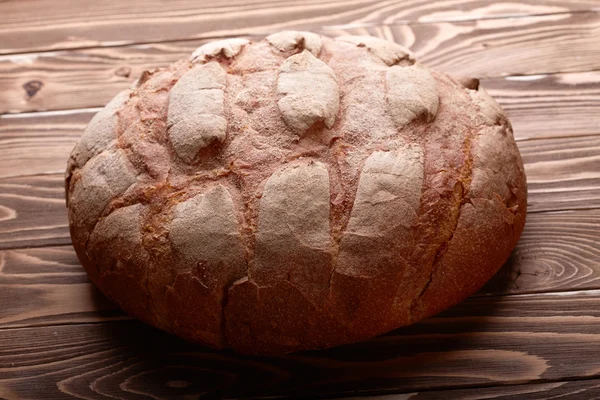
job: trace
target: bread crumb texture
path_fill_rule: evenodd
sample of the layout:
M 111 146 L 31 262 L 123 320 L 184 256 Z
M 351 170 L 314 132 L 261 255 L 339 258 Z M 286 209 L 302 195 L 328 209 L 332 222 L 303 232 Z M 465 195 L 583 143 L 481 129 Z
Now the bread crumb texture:
M 308 32 L 274 33 L 258 43 L 239 38 L 210 42 L 171 66 L 145 72 L 132 87 L 120 93 L 92 119 L 68 160 L 65 185 L 73 245 L 91 280 L 125 311 L 148 323 L 192 341 L 251 354 L 276 354 L 323 348 L 368 339 L 442 311 L 478 290 L 505 262 L 523 230 L 526 212 L 526 179 L 510 124 L 500 107 L 473 78 L 455 78 L 428 70 L 403 46 L 372 37 L 345 36 L 332 39 Z

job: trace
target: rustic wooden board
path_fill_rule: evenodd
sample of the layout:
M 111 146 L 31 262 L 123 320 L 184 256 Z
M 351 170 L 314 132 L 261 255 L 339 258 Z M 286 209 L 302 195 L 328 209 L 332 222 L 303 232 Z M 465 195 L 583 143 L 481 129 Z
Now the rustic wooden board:
M 480 291 L 480 295 L 488 294 L 526 293 L 594 289 L 600 289 L 600 228 L 600 210 L 584 210 L 580 211 L 541 213 L 530 213 L 527 217 L 527 222 L 523 235 L 508 261 L 495 277 Z
M 127 318 L 90 283 L 71 246 L 50 247 L 0 251 L 0 304 L 9 304 L 9 307 L 0 307 L 0 328 L 75 323 Z
M 534 77 L 525 77 L 520 81 L 507 81 L 494 79 L 487 85 L 517 108 L 516 113 L 531 123 L 542 121 L 552 112 L 560 108 L 558 127 L 565 129 L 572 125 L 586 129 L 587 125 L 580 121 L 589 116 L 598 127 L 598 114 L 589 112 L 598 104 L 599 72 L 550 76 L 544 74 L 565 71 L 585 71 L 600 69 L 600 55 L 597 51 L 597 44 L 600 40 L 600 13 L 580 13 L 511 19 L 374 27 L 345 30 L 324 30 L 320 33 L 332 35 L 350 33 L 375 35 L 399 42 L 413 49 L 420 60 L 427 65 L 452 74 L 482 77 L 496 77 L 502 75 L 542 74 Z M 103 106 L 117 93 L 131 84 L 144 70 L 166 65 L 187 55 L 204 42 L 197 40 L 180 42 L 91 49 L 11 56 L 0 58 L 0 113 L 67 109 Z M 543 102 L 544 109 L 530 112 L 529 108 L 538 101 Z M 554 91 L 561 92 L 556 98 Z M 523 89 L 528 97 L 524 98 Z
M 9 178 L 0 180 L 0 249 L 68 244 L 70 243 L 70 237 L 68 231 L 67 215 L 64 198 L 64 187 L 62 175 L 48 175 L 25 176 L 17 178 Z
M 197 39 L 196 41 L 103 48 L 9 56 L 0 59 L 0 113 L 13 112 L 53 110 L 103 106 L 118 92 L 128 87 L 146 70 L 166 65 L 188 55 L 196 48 L 207 41 Z
M 39 174 L 64 173 L 67 163 L 68 156 L 79 138 L 82 134 L 85 127 L 94 114 L 94 111 L 58 112 L 47 115 L 43 113 L 25 114 L 10 116 L 0 116 L 0 178 Z
M 10 304 L 10 308 L 0 308 L 0 328 L 35 326 L 45 324 L 67 324 L 126 318 L 88 282 L 71 246 L 60 246 L 31 249 L 5 250 L 0 252 L 0 304 Z M 476 297 L 492 295 L 592 289 L 600 289 L 600 228 L 600 210 L 585 210 L 562 213 L 534 213 L 529 215 L 524 234 L 506 265 Z M 470 310 L 466 308 L 465 315 L 469 315 Z M 469 299 L 476 302 L 481 300 Z
M 453 19 L 478 19 L 484 17 L 498 17 L 553 13 L 591 9 L 599 5 L 593 0 L 527 0 L 520 3 L 510 1 L 493 3 L 482 0 L 437 1 L 434 5 L 428 1 L 419 0 L 395 2 L 377 0 L 325 1 L 306 0 L 278 2 L 257 0 L 228 2 L 184 0 L 167 4 L 160 0 L 131 0 L 126 3 L 110 2 L 57 0 L 50 2 L 39 0 L 29 0 L 24 7 L 21 1 L 0 1 L 0 23 L 1 43 L 0 54 L 145 42 L 269 32 L 284 29 L 303 29 L 344 24 L 396 23 L 409 20 L 434 21 Z
M 600 291 L 511 296 L 474 299 L 436 317 L 367 342 L 323 351 L 268 358 L 244 357 L 189 344 L 135 321 L 0 330 L 0 396 L 57 399 L 68 393 L 83 398 L 97 398 L 101 395 L 131 398 L 171 398 L 204 394 L 208 398 L 285 395 L 289 396 L 346 395 L 359 391 L 364 394 L 387 391 L 408 392 L 485 385 L 532 383 L 542 380 L 566 380 L 576 377 L 594 378 L 600 376 L 600 367 L 592 353 L 600 347 Z
M 442 399 L 461 400 L 479 400 L 483 399 L 506 400 L 527 400 L 560 399 L 595 399 L 600 398 L 600 380 L 596 379 L 584 380 L 540 383 L 538 384 L 527 384 L 507 386 L 481 387 L 466 389 L 460 389 L 441 391 L 431 391 L 384 395 L 379 396 L 351 397 L 345 399 L 349 400 L 438 400 Z
M 558 14 L 535 17 L 481 20 L 430 24 L 396 25 L 388 26 L 382 25 L 363 27 L 326 30 L 331 35 L 351 34 L 376 36 L 392 40 L 409 48 L 414 52 L 418 60 L 428 66 L 447 72 L 470 76 L 483 77 L 581 71 L 587 71 L 600 68 L 600 55 L 597 51 L 598 36 L 600 38 L 600 12 L 571 14 Z
M 559 138 L 521 141 L 517 143 L 522 156 L 528 181 L 528 198 L 529 210 L 534 212 L 554 210 L 552 211 L 586 208 L 594 208 L 600 206 L 600 136 L 585 136 L 581 137 Z
M 240 1 L 226 2 L 181 0 L 167 4 L 161 0 L 118 2 L 51 0 L 0 0 L 0 83 L 0 114 L 60 109 L 65 111 L 0 116 L 0 399 L 27 398 L 62 399 L 69 395 L 81 398 L 224 398 L 287 396 L 360 396 L 390 394 L 373 400 L 497 398 L 501 399 L 600 398 L 600 112 L 600 52 L 600 4 L 595 0 L 537 0 L 494 2 L 479 0 L 420 0 Z M 68 154 L 95 110 L 132 82 L 145 69 L 166 64 L 194 50 L 205 38 L 244 34 L 258 35 L 286 28 L 312 29 L 329 34 L 369 34 L 391 39 L 410 47 L 425 64 L 453 74 L 484 76 L 483 85 L 500 101 L 512 120 L 529 179 L 529 210 L 526 231 L 505 267 L 478 294 L 438 316 L 365 343 L 322 351 L 270 358 L 243 357 L 190 344 L 146 326 L 124 315 L 89 283 L 69 243 L 62 176 Z
M 502 106 L 511 120 L 516 136 L 521 140 L 532 138 L 560 137 L 590 135 L 600 133 L 600 114 L 598 110 L 600 106 L 600 71 L 543 75 L 518 76 L 484 79 L 482 84 Z

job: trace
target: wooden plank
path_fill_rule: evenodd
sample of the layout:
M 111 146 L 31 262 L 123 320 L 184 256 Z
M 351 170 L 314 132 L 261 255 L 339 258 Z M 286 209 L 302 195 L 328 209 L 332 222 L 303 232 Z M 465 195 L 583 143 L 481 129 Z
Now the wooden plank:
M 524 233 L 508 261 L 495 277 L 480 291 L 479 295 L 494 295 L 559 291 L 600 289 L 600 218 L 600 210 L 582 210 L 565 212 L 533 213 L 528 214 Z
M 0 180 L 0 249 L 67 244 L 71 243 L 68 228 L 67 211 L 65 205 L 63 175 L 41 175 L 10 178 Z
M 483 399 L 506 400 L 531 400 L 554 399 L 595 399 L 600 398 L 600 379 L 592 379 L 588 380 L 582 380 L 555 382 L 549 382 L 536 384 L 508 385 L 489 387 L 481 387 L 465 389 L 458 389 L 442 391 L 432 391 L 395 394 L 376 396 L 369 396 L 349 397 L 345 400 L 437 400 L 441 399 L 464 400 L 479 400 Z
M 585 136 L 581 137 L 543 139 L 517 142 L 522 156 L 528 181 L 528 200 L 529 210 L 533 212 L 546 211 L 554 211 L 587 208 L 594 208 L 600 206 L 600 136 Z
M 167 65 L 190 54 L 196 48 L 206 42 L 204 39 L 196 41 L 90 49 L 12 56 L 0 58 L 0 94 L 0 113 L 81 108 L 103 106 L 118 92 L 128 87 L 146 70 Z
M 379 393 L 386 391 L 403 392 L 538 382 L 549 380 L 568 380 L 576 377 L 597 378 L 600 374 L 597 358 L 600 341 L 600 291 L 510 296 L 478 299 L 467 302 L 437 317 L 366 342 L 327 350 L 280 357 L 248 357 L 215 351 L 187 343 L 135 321 L 0 330 L 0 394 L 10 399 L 20 397 L 54 399 L 70 394 L 82 398 L 97 398 L 103 395 L 121 398 L 169 398 L 198 397 L 201 393 L 207 398 L 236 398 L 252 396 L 301 396 L 308 397 Z
M 600 71 L 590 72 L 541 75 L 517 76 L 485 79 L 481 82 L 485 88 L 501 104 L 512 122 L 516 137 L 522 140 L 534 138 L 560 137 L 590 135 L 600 133 L 600 127 Z
M 354 33 L 375 35 L 402 43 L 415 51 L 419 59 L 427 65 L 452 74 L 491 77 L 503 75 L 542 74 L 564 71 L 586 71 L 600 68 L 600 54 L 596 51 L 600 36 L 600 13 L 560 14 L 551 16 L 493 20 L 361 28 L 346 30 L 322 30 L 323 34 L 330 35 Z M 186 41 L 180 42 L 30 54 L 0 58 L 0 113 L 67 109 L 103 106 L 117 93 L 131 84 L 144 70 L 166 65 L 187 55 L 206 41 Z M 587 95 L 573 104 L 562 104 L 568 117 L 560 125 L 564 130 L 579 118 L 592 116 L 589 111 L 598 103 L 598 72 L 587 74 L 527 77 L 530 81 L 505 81 L 496 79 L 485 83 L 505 96 L 507 100 L 523 101 L 520 92 L 514 93 L 513 89 L 527 91 L 531 101 L 536 101 L 540 95 L 545 106 L 543 118 L 551 111 L 548 107 L 558 108 L 558 101 L 573 100 L 572 96 Z M 556 90 L 566 90 L 563 95 L 569 98 L 552 98 L 552 92 Z M 533 104 L 526 102 L 514 104 L 522 113 L 529 112 L 519 107 Z M 537 122 L 533 116 L 519 115 L 533 123 Z M 598 117 L 596 112 L 593 116 L 597 127 Z M 578 121 L 577 126 L 585 125 Z
M 0 252 L 0 304 L 11 304 L 8 308 L 0 309 L 0 328 L 35 326 L 45 324 L 68 324 L 82 322 L 96 322 L 125 317 L 88 282 L 71 246 L 59 246 L 33 249 L 5 250 Z M 600 228 L 600 210 L 585 210 L 565 213 L 534 213 L 529 215 L 524 234 L 508 262 L 486 287 L 481 290 L 475 297 L 494 295 L 558 291 L 600 289 Z
M 600 12 L 595 12 L 571 14 L 557 14 L 533 17 L 481 20 L 458 22 L 446 22 L 433 24 L 381 25 L 326 30 L 332 36 L 352 34 L 376 36 L 392 40 L 409 48 L 414 52 L 418 60 L 428 66 L 447 72 L 467 76 L 484 77 L 539 74 L 563 72 L 580 72 L 600 69 L 600 54 L 596 51 L 600 30 Z
M 71 246 L 50 247 L 0 251 L 0 304 L 6 304 L 11 306 L 0 308 L 0 328 L 102 321 L 128 318 L 121 312 L 90 283 Z
M 73 112 L 55 112 L 48 115 L 41 113 L 13 116 L 0 116 L 0 178 L 39 174 L 64 173 L 69 155 L 94 112 L 80 110 Z
M 19 1 L 0 1 L 0 13 L 3 17 L 0 23 L 1 44 L 0 54 L 145 42 L 269 32 L 284 29 L 308 29 L 323 26 L 346 24 L 365 24 L 402 22 L 407 20 L 434 21 L 453 19 L 478 19 L 484 17 L 518 16 L 535 14 L 554 13 L 592 9 L 598 5 L 594 0 L 529 0 L 519 3 L 506 1 L 492 4 L 483 0 L 448 0 L 432 2 L 418 0 L 395 2 L 378 0 L 322 1 L 309 0 L 277 2 L 256 0 L 226 2 L 184 0 L 166 3 L 160 0 L 132 0 L 126 3 L 111 2 L 56 0 L 51 3 L 41 0 L 28 0 L 26 7 Z

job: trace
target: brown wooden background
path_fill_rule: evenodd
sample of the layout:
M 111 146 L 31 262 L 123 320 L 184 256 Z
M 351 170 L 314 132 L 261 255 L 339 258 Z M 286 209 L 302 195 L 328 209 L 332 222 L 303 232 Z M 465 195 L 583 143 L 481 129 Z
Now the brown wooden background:
M 497 2 L 477 0 L 410 0 L 194 1 L 0 0 L 0 398 L 57 399 L 69 398 L 173 399 L 301 396 L 305 398 L 383 395 L 383 399 L 600 399 L 600 0 L 538 0 Z M 506 266 L 482 292 L 439 316 L 365 343 L 322 351 L 272 358 L 244 357 L 191 345 L 127 318 L 89 284 L 70 245 L 63 195 L 63 171 L 71 148 L 94 113 L 147 68 L 168 64 L 189 52 L 208 39 L 233 35 L 260 36 L 280 29 L 307 29 L 330 35 L 353 33 L 387 37 L 411 48 L 423 63 L 447 72 L 482 77 L 483 85 L 499 100 L 511 118 L 528 174 L 530 211 L 524 235 Z

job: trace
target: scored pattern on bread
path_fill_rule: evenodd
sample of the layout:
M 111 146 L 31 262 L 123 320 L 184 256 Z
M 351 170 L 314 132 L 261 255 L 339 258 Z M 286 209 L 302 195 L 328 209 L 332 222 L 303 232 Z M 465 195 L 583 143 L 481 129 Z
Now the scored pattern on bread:
M 506 260 L 523 230 L 526 210 L 526 181 L 510 124 L 497 104 L 473 78 L 456 78 L 427 70 L 402 46 L 371 37 L 326 38 L 309 32 L 280 32 L 255 43 L 242 39 L 227 39 L 204 45 L 189 57 L 168 67 L 145 72 L 132 88 L 122 92 L 91 121 L 69 159 L 66 177 L 70 227 L 73 244 L 92 281 L 126 311 L 144 321 L 185 338 L 217 348 L 231 347 L 240 352 L 270 354 L 321 348 L 366 339 L 415 322 L 459 302 L 482 286 Z
M 210 42 L 198 48 L 192 55 L 192 62 L 205 62 L 213 58 L 220 56 L 227 58 L 232 58 L 241 52 L 243 47 L 250 43 L 250 40 L 239 38 L 234 38 L 232 39 L 226 39 L 218 41 Z
M 329 66 L 312 55 L 307 49 L 300 53 L 289 57 L 282 63 L 278 76 L 277 91 L 281 97 L 278 102 L 278 106 L 283 118 L 292 129 L 302 134 L 317 122 L 323 122 L 327 128 L 331 129 L 339 109 L 339 90 L 334 71 Z
M 367 36 L 339 36 L 334 40 L 351 43 L 359 47 L 365 47 L 370 52 L 380 59 L 389 66 L 400 65 L 402 66 L 413 65 L 415 61 L 412 53 L 402 46 L 395 43 L 383 40 L 375 37 Z
M 422 118 L 427 122 L 432 122 L 437 113 L 439 105 L 439 97 L 437 91 L 437 85 L 435 80 L 428 70 L 419 64 L 417 64 L 407 67 L 392 66 L 386 73 L 386 90 L 388 102 L 388 112 L 392 117 L 398 129 L 401 129 L 415 119 Z
M 200 314 L 206 323 L 199 329 L 211 337 L 218 338 L 220 344 L 224 344 L 220 337 L 222 333 L 222 305 L 224 294 L 224 289 L 246 274 L 245 254 L 233 199 L 228 190 L 223 185 L 218 185 L 176 205 L 173 210 L 173 216 L 169 232 L 169 236 L 177 263 L 174 266 L 178 274 L 187 274 L 187 279 L 195 279 L 201 287 L 189 304 L 181 304 L 180 307 L 194 307 L 202 311 Z
M 266 37 L 266 40 L 280 52 L 285 52 L 307 50 L 312 53 L 316 57 L 318 57 L 322 48 L 322 41 L 320 36 L 314 33 L 308 32 L 284 31 L 283 32 L 279 32 Z
M 170 141 L 179 157 L 188 162 L 192 162 L 200 150 L 215 142 L 223 142 L 226 136 L 227 124 L 224 113 L 224 99 L 227 75 L 219 63 L 215 62 L 193 67 L 180 78 L 170 91 L 169 106 L 167 120 L 167 124 Z

